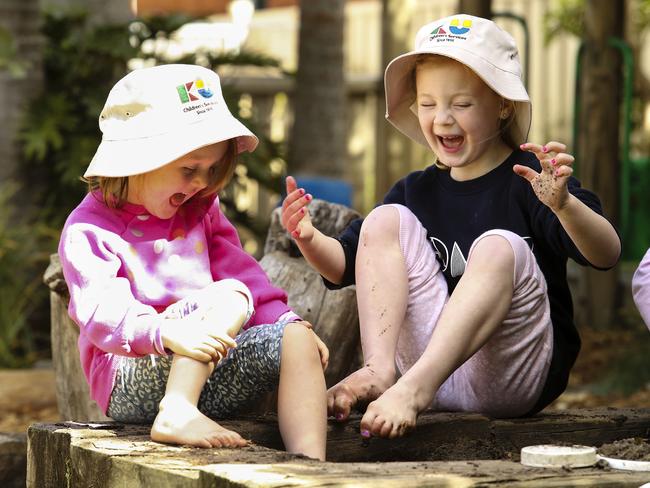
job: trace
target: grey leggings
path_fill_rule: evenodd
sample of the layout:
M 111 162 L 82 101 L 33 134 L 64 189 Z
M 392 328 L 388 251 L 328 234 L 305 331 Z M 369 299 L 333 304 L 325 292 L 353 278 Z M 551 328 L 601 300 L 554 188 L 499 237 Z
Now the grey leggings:
M 282 338 L 287 321 L 283 321 L 273 324 L 256 326 L 243 331 L 236 337 L 237 347 L 229 350 L 228 354 L 215 368 L 202 391 L 198 406 L 200 411 L 211 418 L 222 418 L 234 414 L 250 405 L 266 393 L 275 389 L 279 380 Z M 173 356 L 147 356 L 138 358 L 122 357 L 107 411 L 108 416 L 117 421 L 132 423 L 151 423 L 158 413 L 158 406 L 164 395 Z

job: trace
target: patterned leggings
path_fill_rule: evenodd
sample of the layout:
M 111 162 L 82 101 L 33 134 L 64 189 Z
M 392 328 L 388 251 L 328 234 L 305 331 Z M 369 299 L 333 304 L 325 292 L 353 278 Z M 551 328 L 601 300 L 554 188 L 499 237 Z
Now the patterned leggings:
M 256 326 L 243 331 L 236 337 L 237 347 L 229 350 L 228 354 L 215 368 L 202 391 L 198 406 L 200 411 L 211 418 L 223 418 L 237 413 L 275 388 L 279 380 L 282 338 L 285 326 L 289 321 L 284 320 L 273 324 Z M 173 356 L 147 356 L 138 358 L 122 357 L 114 388 L 112 392 L 107 413 L 113 420 L 129 423 L 152 423 L 158 412 L 158 406 L 164 395 Z

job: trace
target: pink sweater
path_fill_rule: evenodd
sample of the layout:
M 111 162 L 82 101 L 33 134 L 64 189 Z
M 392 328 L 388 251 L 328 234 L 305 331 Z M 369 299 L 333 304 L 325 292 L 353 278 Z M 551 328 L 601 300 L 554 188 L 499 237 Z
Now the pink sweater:
M 107 410 L 121 356 L 137 357 L 152 354 L 165 354 L 160 333 L 159 314 L 168 306 L 192 292 L 221 279 L 234 278 L 246 284 L 252 294 L 255 312 L 245 327 L 276 322 L 282 315 L 290 311 L 285 291 L 271 285 L 266 274 L 255 260 L 243 250 L 235 229 L 220 210 L 217 198 L 203 204 L 187 202 L 172 219 L 162 220 L 147 213 L 143 206 L 127 204 L 120 209 L 111 209 L 104 204 L 100 194 L 90 193 L 69 216 L 63 230 L 58 250 L 70 294 L 69 315 L 80 326 L 79 347 L 82 366 L 89 384 L 92 397 L 103 411 Z

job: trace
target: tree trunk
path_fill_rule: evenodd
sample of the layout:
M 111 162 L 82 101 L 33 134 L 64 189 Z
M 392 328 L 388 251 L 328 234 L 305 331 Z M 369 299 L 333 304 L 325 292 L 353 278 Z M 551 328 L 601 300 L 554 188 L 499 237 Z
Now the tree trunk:
M 413 145 L 412 141 L 387 122 L 384 116 L 386 111 L 385 96 L 378 97 L 377 118 L 377 139 L 378 143 L 376 167 L 376 182 L 375 193 L 380 201 L 393 184 L 406 173 L 413 158 Z M 399 0 L 383 0 L 381 24 L 382 36 L 382 64 L 384 69 L 393 58 L 410 50 L 414 41 L 409 36 L 409 26 L 413 11 L 412 3 Z
M 294 122 L 291 134 L 289 150 L 289 171 L 296 174 L 327 176 L 337 178 L 342 177 L 347 155 L 346 93 L 344 76 L 343 53 L 344 0 L 311 0 L 300 2 L 299 56 L 294 103 Z
M 472 15 L 489 19 L 492 17 L 491 0 L 459 0 L 458 4 L 459 4 L 458 12 Z
M 622 83 L 621 54 L 607 43 L 611 37 L 623 38 L 624 14 L 624 0 L 587 0 L 585 15 L 584 49 L 579 97 L 581 105 L 577 151 L 577 166 L 583 186 L 595 192 L 601 200 L 605 214 L 616 226 L 619 218 L 619 178 L 621 167 L 619 155 L 619 124 L 620 96 Z M 619 299 L 617 271 L 612 270 L 605 272 L 587 269 L 584 278 L 584 300 L 577 310 L 577 322 L 601 328 L 611 325 Z
M 38 0 L 1 0 L 0 5 L 0 27 L 10 33 L 16 52 L 16 61 L 26 64 L 27 75 L 23 78 L 15 78 L 7 71 L 0 69 L 0 132 L 0 184 L 15 177 L 15 172 L 19 168 L 20 152 L 16 137 L 20 118 L 23 112 L 23 107 L 34 94 L 39 92 L 42 82 L 42 74 L 41 63 L 43 42 L 39 32 L 40 21 Z M 28 196 L 19 194 L 18 198 L 22 200 L 28 200 Z

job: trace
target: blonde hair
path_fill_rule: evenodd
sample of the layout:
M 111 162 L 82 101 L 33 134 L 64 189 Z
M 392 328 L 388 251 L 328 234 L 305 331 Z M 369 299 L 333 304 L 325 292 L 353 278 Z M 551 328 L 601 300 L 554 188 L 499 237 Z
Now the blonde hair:
M 505 118 L 499 117 L 499 134 L 502 140 L 510 149 L 514 150 L 518 148 L 517 138 L 519 129 L 516 120 L 516 106 L 514 101 L 503 97 L 497 93 L 490 87 L 487 86 L 501 99 L 501 110 L 507 110 L 508 114 Z M 411 75 L 412 94 L 417 95 L 416 84 L 416 79 L 417 69 L 425 65 L 433 63 L 440 59 L 457 62 L 470 73 L 478 76 L 474 71 L 463 63 L 452 58 L 435 54 L 424 53 L 416 55 Z M 434 165 L 440 169 L 450 169 L 436 158 Z M 484 84 L 485 82 L 479 77 Z
M 129 186 L 129 176 L 118 177 L 92 176 L 87 178 L 82 177 L 81 180 L 87 184 L 89 192 L 100 191 L 104 202 L 109 208 L 121 208 L 127 201 Z M 207 186 L 197 194 L 195 198 L 203 199 L 213 195 L 223 189 L 231 179 L 237 164 L 236 139 L 230 139 L 224 155 L 220 161 L 221 164 L 214 164 L 209 171 L 209 181 Z M 143 174 L 133 176 L 141 177 Z

